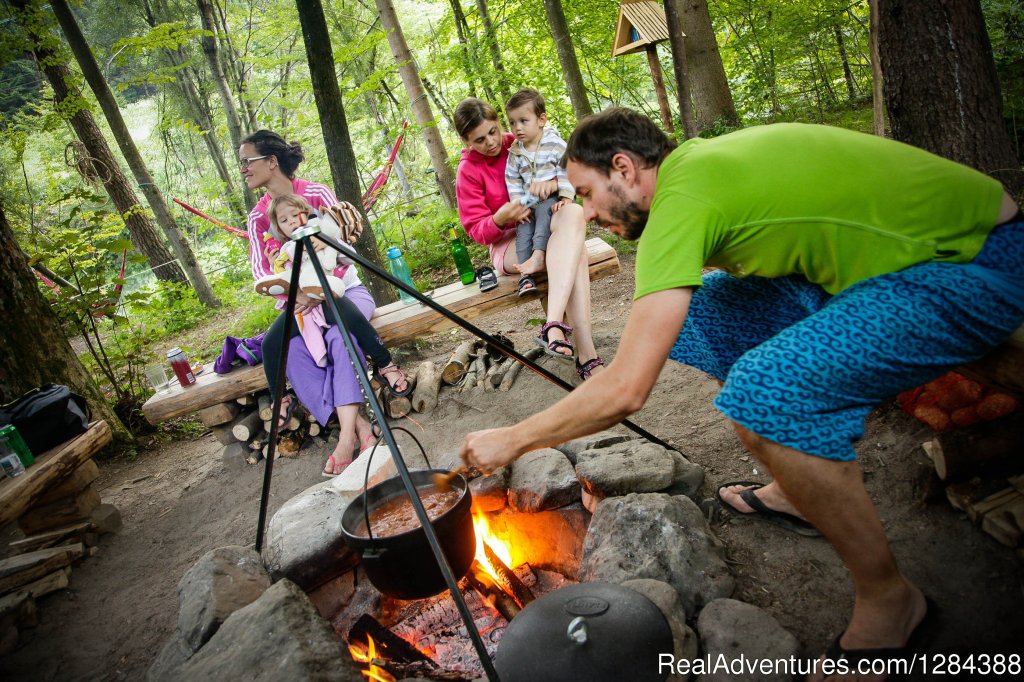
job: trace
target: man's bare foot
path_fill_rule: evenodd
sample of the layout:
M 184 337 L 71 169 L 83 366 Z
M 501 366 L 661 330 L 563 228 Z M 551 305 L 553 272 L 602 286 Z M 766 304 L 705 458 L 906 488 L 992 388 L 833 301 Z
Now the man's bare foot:
M 530 258 L 524 262 L 515 266 L 520 274 L 536 274 L 545 270 L 545 251 L 534 250 Z

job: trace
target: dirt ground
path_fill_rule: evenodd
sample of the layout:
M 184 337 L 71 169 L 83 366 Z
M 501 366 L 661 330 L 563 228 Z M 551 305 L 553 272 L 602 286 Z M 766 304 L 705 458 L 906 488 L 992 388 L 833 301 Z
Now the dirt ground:
M 183 574 L 204 552 L 222 545 L 253 545 L 264 467 L 222 463 L 220 446 L 209 433 L 190 441 L 170 443 L 141 453 L 134 462 L 102 461 L 98 487 L 104 500 L 118 506 L 125 525 L 118 533 L 101 537 L 99 554 L 73 569 L 70 588 L 39 600 L 40 625 L 24 632 L 18 650 L 0 660 L 0 679 L 43 680 L 140 680 L 175 626 L 177 615 L 176 585 Z M 890 404 L 874 412 L 858 450 L 871 496 L 875 500 L 901 567 L 941 608 L 941 627 L 929 650 L 933 652 L 1024 654 L 1024 584 L 1021 560 L 1013 551 L 996 543 L 943 501 L 927 506 L 920 501 L 929 465 L 919 445 L 930 433 Z M 714 527 L 726 545 L 728 561 L 738 580 L 735 597 L 766 609 L 804 644 L 805 654 L 816 656 L 844 625 L 852 604 L 852 589 L 843 566 L 826 541 L 801 537 L 762 522 L 728 519 Z M 710 404 L 718 385 L 695 370 L 669 362 L 648 404 L 633 421 L 673 444 L 707 471 L 703 497 L 713 497 L 716 485 L 729 480 L 764 479 L 764 471 L 744 451 L 723 417 Z M 558 399 L 562 390 L 526 371 L 510 393 L 442 393 L 441 405 L 430 416 L 414 415 L 418 426 L 402 420 L 423 442 L 431 456 L 453 452 L 467 431 L 513 422 Z M 628 312 L 632 289 L 632 262 L 624 258 L 622 273 L 594 284 L 594 318 L 599 349 L 607 359 L 613 355 Z M 271 513 L 294 494 L 323 480 L 319 473 L 326 455 L 322 441 L 313 441 L 296 458 L 276 460 L 270 499 Z M 520 349 L 527 348 L 536 329 L 525 322 L 542 314 L 535 303 L 480 320 L 482 329 L 508 334 Z M 466 333 L 461 331 L 438 334 L 401 359 L 410 369 L 423 358 L 442 359 Z M 549 358 L 545 366 L 569 379 L 572 366 Z M 17 536 L 17 530 L 0 529 L 0 547 Z

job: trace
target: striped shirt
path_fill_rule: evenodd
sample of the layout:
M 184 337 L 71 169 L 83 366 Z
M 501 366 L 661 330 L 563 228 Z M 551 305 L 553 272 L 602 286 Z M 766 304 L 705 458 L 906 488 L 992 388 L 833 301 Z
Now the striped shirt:
M 508 193 L 511 200 L 516 201 L 528 193 L 530 183 L 535 180 L 542 181 L 558 179 L 558 197 L 572 199 L 575 195 L 575 190 L 568 180 L 565 169 L 561 168 L 560 162 L 567 145 L 552 125 L 544 129 L 541 140 L 536 151 L 532 153 L 528 152 L 520 141 L 515 141 L 510 148 L 506 166 L 505 177 Z
M 250 246 L 250 262 L 254 280 L 274 273 L 272 265 L 264 252 L 265 246 L 264 236 L 270 229 L 270 220 L 267 214 L 271 200 L 269 193 L 265 193 L 249 213 L 247 224 Z M 293 182 L 293 191 L 304 198 L 315 210 L 325 209 L 339 202 L 331 189 L 322 184 L 296 178 Z

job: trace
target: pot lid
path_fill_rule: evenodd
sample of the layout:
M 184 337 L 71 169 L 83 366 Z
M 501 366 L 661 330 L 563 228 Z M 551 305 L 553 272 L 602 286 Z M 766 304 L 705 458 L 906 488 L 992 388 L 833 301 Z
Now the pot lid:
M 641 682 L 666 680 L 667 674 L 658 673 L 659 654 L 671 654 L 674 648 L 671 630 L 663 614 L 649 599 L 634 590 L 610 583 L 580 583 L 555 590 L 530 603 L 509 624 L 499 644 L 494 663 L 502 682 L 538 682 L 546 680 L 593 682 L 603 680 Z

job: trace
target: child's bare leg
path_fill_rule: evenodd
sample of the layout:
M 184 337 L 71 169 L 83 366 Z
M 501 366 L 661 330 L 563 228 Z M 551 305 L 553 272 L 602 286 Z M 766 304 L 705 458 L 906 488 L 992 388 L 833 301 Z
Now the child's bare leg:
M 546 262 L 545 257 L 545 252 L 541 250 L 534 250 L 530 258 L 516 267 L 521 274 L 533 274 L 545 271 Z

